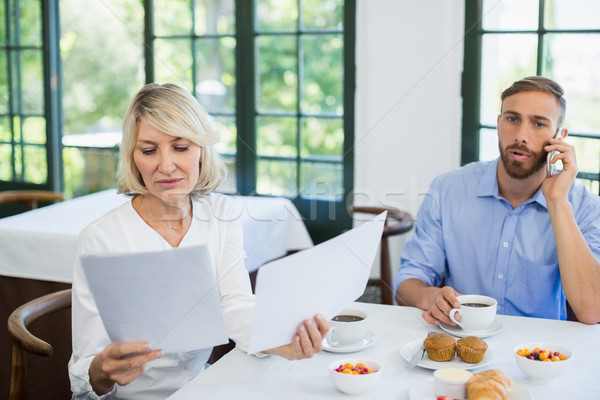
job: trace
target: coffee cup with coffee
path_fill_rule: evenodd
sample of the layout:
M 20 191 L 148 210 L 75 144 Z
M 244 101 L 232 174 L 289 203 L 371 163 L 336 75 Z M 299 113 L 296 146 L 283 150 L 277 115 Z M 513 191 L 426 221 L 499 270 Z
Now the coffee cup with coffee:
M 330 324 L 331 328 L 327 335 L 327 341 L 332 345 L 336 347 L 348 347 L 359 344 L 367 335 L 368 331 L 368 314 L 362 310 L 354 309 L 345 309 L 339 313 L 330 320 Z
M 465 295 L 456 297 L 461 304 L 460 308 L 455 308 L 450 311 L 449 318 L 465 331 L 474 332 L 481 332 L 487 330 L 493 323 L 495 319 L 497 310 L 497 301 L 491 297 L 480 295 Z M 460 316 L 460 321 L 456 320 L 455 315 L 458 312 Z

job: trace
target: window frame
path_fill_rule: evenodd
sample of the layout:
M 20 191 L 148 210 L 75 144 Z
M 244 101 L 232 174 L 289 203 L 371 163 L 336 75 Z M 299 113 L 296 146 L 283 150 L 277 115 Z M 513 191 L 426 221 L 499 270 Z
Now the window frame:
M 46 150 L 47 174 L 46 182 L 38 184 L 14 179 L 10 181 L 0 181 L 0 190 L 39 189 L 58 191 L 63 191 L 62 147 L 60 138 L 62 134 L 60 123 L 61 117 L 60 84 L 59 16 L 58 0 L 50 0 L 44 1 L 40 0 L 39 5 L 42 19 L 41 24 L 42 30 L 40 39 L 43 64 L 42 72 L 43 90 L 43 115 L 38 116 L 45 119 L 45 130 L 46 143 L 39 145 Z M 12 19 L 10 9 L 5 9 L 5 20 L 8 42 L 8 32 L 12 24 L 20 25 Z M 14 175 L 16 169 L 14 154 L 15 148 L 24 144 L 21 137 L 21 143 L 15 142 L 13 137 L 12 144 L 13 150 L 13 155 L 10 160 Z M 16 116 L 24 117 L 28 115 L 20 111 L 16 112 L 9 107 L 6 115 L 12 119 Z M 7 63 L 10 63 L 9 52 L 15 50 L 12 45 L 7 42 L 3 49 L 7 54 Z M 19 0 L 13 0 L 14 3 L 5 2 L 5 6 L 16 4 L 20 7 Z M 7 77 L 10 89 L 12 79 L 10 73 Z M 17 75 L 21 71 L 15 71 Z M 14 136 L 14 128 L 11 129 Z
M 481 128 L 494 129 L 498 127 L 482 124 L 480 110 L 481 94 L 482 40 L 484 34 L 506 34 L 535 33 L 537 37 L 537 48 L 536 75 L 543 75 L 544 45 L 544 36 L 548 34 L 565 33 L 595 33 L 600 34 L 600 29 L 547 29 L 544 25 L 544 21 L 546 0 L 539 0 L 538 15 L 538 25 L 537 30 L 484 30 L 482 26 L 483 10 L 483 0 L 465 0 L 464 61 L 461 88 L 463 103 L 463 110 L 461 142 L 461 165 L 479 160 L 480 139 L 479 132 Z M 576 178 L 591 181 L 600 181 L 600 172 L 579 171 Z M 600 140 L 600 133 L 585 133 L 569 131 L 569 136 Z
M 344 112 L 343 116 L 344 138 L 342 162 L 344 192 L 340 199 L 306 198 L 300 195 L 288 196 L 305 219 L 305 223 L 313 240 L 318 243 L 338 235 L 352 226 L 352 219 L 347 210 L 347 205 L 352 203 L 354 178 L 354 103 L 355 81 L 355 28 L 356 0 L 344 0 L 344 49 L 343 60 L 344 70 L 343 93 Z M 255 1 L 235 0 L 236 29 L 235 33 L 236 45 L 235 57 L 236 63 L 236 105 L 235 109 L 237 130 L 236 153 L 236 188 L 238 194 L 248 196 L 256 195 L 257 173 L 257 161 L 271 157 L 257 155 L 256 119 L 269 113 L 257 112 L 256 99 L 256 52 L 255 39 L 257 35 L 255 16 Z M 145 0 L 144 5 L 146 30 L 144 35 L 145 47 L 146 83 L 154 82 L 154 41 L 157 37 L 154 33 L 154 0 Z M 296 157 L 272 157 L 278 160 L 293 160 L 298 163 L 297 171 L 300 167 L 301 158 L 298 153 Z M 184 36 L 193 41 L 199 37 L 192 33 Z M 291 116 L 299 118 L 305 116 L 298 111 Z M 195 75 L 192 75 L 193 85 L 197 84 Z M 297 37 L 303 33 L 298 30 Z M 195 60 L 194 53 L 191 60 Z
M 352 204 L 354 179 L 354 117 L 355 69 L 356 0 L 345 0 L 343 20 L 343 66 L 344 70 L 343 85 L 343 113 L 341 117 L 344 131 L 343 154 L 341 158 L 343 194 L 337 199 L 306 198 L 300 194 L 294 197 L 289 197 L 304 217 L 308 230 L 316 243 L 326 240 L 352 227 L 352 219 L 347 210 L 347 205 Z M 236 106 L 235 111 L 237 120 L 236 185 L 238 194 L 249 196 L 256 194 L 257 173 L 256 168 L 258 158 L 256 150 L 256 119 L 255 44 L 255 1 L 235 0 L 236 26 L 235 38 L 237 42 L 235 54 L 236 68 Z M 11 181 L 0 183 L 0 189 L 44 189 L 64 191 L 64 172 L 62 134 L 62 111 L 60 53 L 60 13 L 59 0 L 40 1 L 42 9 L 42 26 L 44 105 L 44 116 L 46 120 L 47 181 L 43 184 Z M 155 73 L 154 62 L 154 0 L 144 0 L 144 41 L 145 83 L 154 82 Z M 300 161 L 307 161 L 301 157 L 299 147 L 295 159 L 300 169 Z M 300 114 L 299 107 L 296 117 L 307 116 Z M 11 17 L 7 9 L 7 19 Z M 191 78 L 195 80 L 195 70 Z M 198 37 L 192 34 L 192 40 Z M 196 3 L 192 0 L 191 7 Z

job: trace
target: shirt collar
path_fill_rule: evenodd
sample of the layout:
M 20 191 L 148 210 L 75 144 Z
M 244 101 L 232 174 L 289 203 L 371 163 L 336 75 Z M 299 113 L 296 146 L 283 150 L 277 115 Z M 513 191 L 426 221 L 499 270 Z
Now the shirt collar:
M 499 195 L 497 176 L 497 170 L 500 158 L 498 157 L 493 161 L 488 163 L 483 174 L 477 190 L 477 197 L 493 197 L 497 199 L 506 201 L 503 197 Z M 531 199 L 528 200 L 522 204 L 524 205 L 532 202 L 536 202 L 547 209 L 546 199 L 543 194 L 540 186 Z

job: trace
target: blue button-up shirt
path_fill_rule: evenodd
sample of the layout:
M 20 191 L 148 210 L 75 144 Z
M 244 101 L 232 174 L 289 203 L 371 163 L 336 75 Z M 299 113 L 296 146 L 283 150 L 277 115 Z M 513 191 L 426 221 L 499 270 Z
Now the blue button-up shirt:
M 445 276 L 445 284 L 464 294 L 481 294 L 494 297 L 498 302 L 498 313 L 504 314 L 559 319 L 566 319 L 565 297 L 562 287 L 553 228 L 547 211 L 545 198 L 540 188 L 532 198 L 515 208 L 505 199 L 498 194 L 497 169 L 499 158 L 494 161 L 473 163 L 440 176 L 434 180 L 418 212 L 415 230 L 402 252 L 401 265 L 394 279 L 394 291 L 405 279 L 418 278 L 432 286 L 438 286 Z M 600 260 L 600 198 L 576 182 L 570 190 L 568 197 L 577 223 L 594 255 Z

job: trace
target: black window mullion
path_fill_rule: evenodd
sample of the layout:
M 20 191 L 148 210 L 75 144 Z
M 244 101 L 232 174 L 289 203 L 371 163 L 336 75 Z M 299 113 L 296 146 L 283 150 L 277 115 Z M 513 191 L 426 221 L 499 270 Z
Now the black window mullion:
M 482 23 L 482 0 L 465 0 L 465 51 L 464 64 L 461 83 L 462 87 L 463 110 L 462 129 L 462 138 L 461 165 L 463 165 L 479 159 L 480 102 L 481 92 Z
M 44 87 L 45 99 L 44 110 L 46 122 L 46 143 L 48 170 L 48 190 L 63 192 L 64 187 L 63 173 L 62 142 L 62 126 L 60 122 L 62 119 L 61 90 L 60 45 L 59 47 L 60 37 L 59 0 L 42 1 L 43 29 Z
M 537 56 L 536 75 L 543 75 L 544 46 L 544 42 L 545 28 L 544 20 L 545 0 L 539 0 L 538 15 L 537 50 Z
M 304 117 L 301 110 L 302 92 L 302 87 L 304 83 L 304 63 L 303 34 L 303 23 L 302 19 L 303 13 L 302 5 L 302 0 L 297 0 L 297 7 L 298 13 L 296 43 L 297 47 L 296 66 L 297 80 L 296 119 L 296 188 L 299 197 L 301 194 L 301 168 L 302 164 L 301 149 L 301 145 L 303 138 L 302 122 Z
M 154 0 L 143 0 L 144 6 L 144 51 L 145 73 L 145 82 L 146 84 L 154 82 L 155 78 L 154 57 L 154 41 L 155 37 L 154 32 Z
M 256 193 L 256 136 L 255 132 L 256 126 L 255 118 L 256 114 L 256 99 L 255 90 L 256 86 L 255 67 L 256 56 L 255 51 L 255 1 L 236 0 L 236 104 L 237 126 L 237 151 L 236 167 L 237 187 L 240 194 L 247 195 Z

